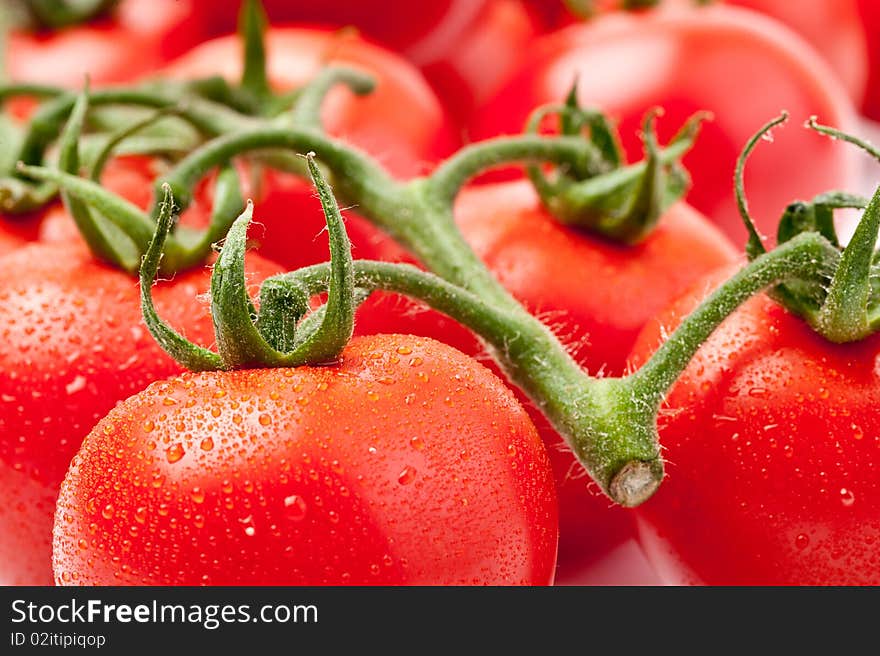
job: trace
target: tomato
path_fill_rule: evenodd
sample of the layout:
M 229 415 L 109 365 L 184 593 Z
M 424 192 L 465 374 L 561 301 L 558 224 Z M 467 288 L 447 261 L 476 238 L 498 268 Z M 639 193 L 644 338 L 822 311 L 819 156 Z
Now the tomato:
M 731 190 L 735 158 L 755 129 L 786 108 L 797 122 L 817 114 L 823 122 L 843 126 L 853 125 L 854 111 L 842 87 L 819 56 L 779 23 L 745 10 L 722 6 L 686 10 L 670 6 L 647 12 L 608 14 L 547 36 L 533 47 L 519 73 L 476 115 L 474 133 L 478 137 L 521 130 L 527 115 L 538 104 L 562 101 L 577 78 L 580 104 L 600 107 L 620 122 L 620 132 L 631 160 L 642 150 L 639 128 L 647 109 L 658 105 L 666 110 L 660 130 L 661 143 L 670 136 L 668 132 L 698 110 L 710 110 L 715 119 L 705 125 L 695 147 L 683 160 L 694 181 L 687 199 L 739 243 L 745 236 Z M 833 188 L 851 188 L 858 175 L 854 158 L 845 148 L 808 131 L 792 127 L 774 132 L 777 147 L 756 153 L 747 176 L 750 201 L 761 228 L 769 233 L 791 198 L 806 198 Z
M 469 243 L 502 284 L 536 316 L 543 317 L 581 365 L 593 374 L 618 375 L 624 373 L 627 355 L 644 325 L 667 304 L 708 273 L 735 260 L 735 249 L 716 227 L 688 205 L 680 202 L 668 210 L 654 232 L 639 246 L 621 246 L 561 224 L 545 210 L 529 181 L 466 187 L 455 206 L 456 222 Z M 633 534 L 629 512 L 611 505 L 586 475 L 560 437 L 541 413 L 518 392 L 548 448 L 558 489 L 560 508 L 560 567 L 571 568 L 595 558 Z M 481 353 L 478 344 L 459 326 L 431 311 L 402 311 L 386 298 L 358 311 L 356 329 L 359 334 L 405 330 L 437 338 L 471 354 Z M 415 306 L 399 301 L 404 308 Z
M 773 0 L 726 0 L 731 4 L 748 8 L 770 16 L 791 27 L 811 43 L 827 60 L 855 100 L 859 103 L 864 95 L 867 76 L 866 36 L 859 13 L 858 0 L 813 0 L 808 11 L 796 4 L 777 2 Z
M 70 460 L 86 433 L 118 402 L 153 382 L 182 370 L 153 341 L 142 322 L 137 284 L 130 276 L 94 261 L 81 242 L 61 245 L 31 244 L 0 258 L 0 338 L 0 489 L 3 495 L 0 517 L 4 530 L 0 536 L 0 580 L 8 584 L 51 584 L 51 530 L 56 496 Z M 194 306 L 191 299 L 209 289 L 209 269 L 176 274 L 173 281 L 160 284 L 154 292 L 164 314 L 192 338 L 209 345 L 214 341 L 209 308 Z M 255 257 L 250 258 L 255 282 L 277 271 L 277 267 Z
M 436 0 L 429 3 L 417 3 L 381 0 L 327 0 L 317 3 L 304 0 L 262 0 L 261 4 L 273 26 L 289 23 L 302 23 L 335 27 L 353 26 L 370 38 L 398 51 L 424 51 L 428 57 L 436 47 L 446 48 L 450 40 L 476 20 L 484 6 L 488 4 L 487 0 Z M 234 32 L 239 20 L 240 2 L 213 2 L 209 0 L 195 0 L 195 8 L 210 31 L 216 35 Z
M 859 0 L 859 8 L 863 24 L 866 28 L 868 61 L 868 79 L 863 108 L 864 112 L 871 118 L 875 120 L 880 120 L 880 41 L 876 37 L 876 30 L 880 22 L 880 5 L 873 0 Z
M 795 3 L 777 2 L 773 0 L 726 0 L 730 3 L 749 8 L 771 16 L 792 28 L 809 41 L 825 58 L 845 85 L 853 99 L 875 118 L 880 117 L 880 92 L 876 92 L 876 83 L 880 77 L 880 50 L 875 37 L 877 27 L 880 23 L 880 5 L 874 0 L 814 0 L 807 12 Z
M 667 478 L 653 497 L 637 509 L 640 538 L 651 561 L 666 580 L 675 583 L 773 585 L 876 585 L 880 580 L 880 528 L 875 511 L 880 500 L 877 458 L 880 428 L 876 410 L 880 389 L 877 367 L 880 345 L 878 335 L 849 345 L 835 345 L 818 336 L 807 324 L 764 295 L 745 303 L 706 341 L 669 395 L 658 423 L 667 464 Z M 633 350 L 633 364 L 638 366 L 715 285 L 733 273 L 727 270 L 681 297 L 645 329 Z
M 307 83 L 328 63 L 344 64 L 363 70 L 376 78 L 377 88 L 369 95 L 361 98 L 342 88 L 333 90 L 326 100 L 322 116 L 328 132 L 379 158 L 393 176 L 405 179 L 426 172 L 431 163 L 449 152 L 451 145 L 448 119 L 435 95 L 416 69 L 398 56 L 353 35 L 317 29 L 295 28 L 273 28 L 266 33 L 268 77 L 275 90 L 280 92 L 298 88 Z M 291 268 L 326 260 L 327 242 L 323 232 L 325 221 L 308 183 L 294 176 L 269 171 L 260 185 L 262 195 L 256 199 L 255 217 L 262 226 L 254 226 L 254 236 L 261 244 L 260 253 Z M 236 36 L 226 36 L 204 43 L 162 71 L 161 76 L 184 79 L 221 75 L 233 81 L 240 77 L 242 65 L 241 45 Z M 376 257 L 386 248 L 396 253 L 402 252 L 366 222 L 349 212 L 349 230 L 358 248 L 357 257 Z M 372 243 L 378 244 L 376 251 L 367 247 Z
M 10 35 L 6 59 L 9 77 L 15 81 L 38 82 L 80 88 L 87 73 L 91 83 L 97 85 L 131 80 L 179 55 L 203 37 L 194 18 L 192 0 L 122 0 L 110 17 L 56 31 L 35 33 L 15 32 Z
M 476 108 L 487 101 L 500 89 L 503 82 L 517 70 L 538 32 L 538 21 L 528 13 L 519 0 L 495 0 L 484 4 L 466 31 L 457 35 L 447 34 L 446 48 L 432 54 L 424 48 L 409 55 L 420 67 L 458 123 L 466 130 L 468 121 Z
M 555 497 L 546 453 L 527 415 L 502 383 L 473 359 L 432 340 L 396 334 L 353 339 L 336 365 L 189 374 L 154 384 L 119 405 L 97 424 L 74 459 L 59 498 L 54 543 L 55 577 L 58 584 L 252 585 L 545 584 L 552 582 L 557 536 Z

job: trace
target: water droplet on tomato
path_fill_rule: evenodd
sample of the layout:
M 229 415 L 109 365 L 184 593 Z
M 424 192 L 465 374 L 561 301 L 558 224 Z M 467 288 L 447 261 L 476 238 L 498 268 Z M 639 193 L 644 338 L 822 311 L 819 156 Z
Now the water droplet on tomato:
M 191 497 L 194 503 L 200 504 L 204 502 L 206 497 L 206 493 L 202 488 L 198 487 L 194 487 L 191 491 Z
M 410 484 L 415 480 L 417 473 L 414 467 L 408 465 L 401 471 L 398 477 L 398 483 L 402 485 L 406 485 Z
M 846 488 L 840 488 L 840 498 L 841 502 L 844 507 L 850 507 L 854 504 L 855 500 L 854 493 Z
M 410 443 L 411 447 L 418 451 L 422 451 L 425 447 L 425 443 L 422 438 L 418 436 L 411 437 Z
M 809 546 L 810 540 L 809 536 L 803 533 L 796 536 L 795 541 L 795 545 L 797 549 L 802 550 Z
M 65 386 L 65 390 L 68 395 L 72 395 L 78 392 L 83 390 L 86 386 L 88 380 L 83 376 L 77 375 L 72 381 Z
M 304 499 L 298 495 L 290 495 L 284 499 L 285 515 L 289 520 L 296 521 L 300 521 L 305 518 L 307 511 L 307 505 Z
M 263 426 L 267 426 L 271 425 L 272 421 L 272 418 L 267 414 L 261 414 L 258 419 L 259 423 Z
M 172 464 L 178 462 L 183 458 L 185 454 L 185 450 L 182 443 L 178 442 L 166 449 L 166 458 L 168 462 Z
M 104 519 L 111 519 L 114 515 L 115 510 L 113 504 L 106 504 L 102 510 L 101 514 Z
M 212 450 L 214 446 L 213 438 L 209 437 L 202 440 L 200 444 L 200 448 L 204 451 L 208 451 Z

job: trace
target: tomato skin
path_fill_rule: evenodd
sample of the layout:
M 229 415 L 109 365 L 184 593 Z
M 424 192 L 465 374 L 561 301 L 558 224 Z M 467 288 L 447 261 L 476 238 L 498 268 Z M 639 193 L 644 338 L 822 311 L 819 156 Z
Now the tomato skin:
M 794 124 L 774 132 L 775 143 L 756 150 L 745 177 L 749 200 L 759 226 L 770 234 L 788 201 L 837 188 L 851 188 L 859 181 L 854 155 L 845 148 L 798 126 L 813 113 L 828 125 L 853 126 L 855 113 L 842 88 L 821 58 L 799 38 L 770 19 L 735 7 L 718 6 L 686 10 L 672 6 L 634 14 L 614 13 L 549 34 L 537 43 L 518 73 L 476 116 L 473 133 L 479 138 L 499 133 L 520 131 L 529 112 L 538 104 L 563 101 L 577 75 L 580 102 L 588 106 L 597 106 L 619 121 L 620 133 L 630 161 L 642 158 L 639 135 L 646 110 L 658 105 L 666 111 L 658 124 L 661 140 L 667 140 L 694 111 L 710 110 L 715 118 L 704 125 L 694 148 L 683 160 L 694 181 L 687 200 L 716 223 L 738 243 L 746 239 L 732 191 L 733 168 L 739 152 L 754 132 L 783 109 L 789 110 Z M 793 162 L 809 162 L 809 166 L 793 166 Z
M 880 498 L 877 481 L 880 423 L 876 409 L 880 394 L 877 364 L 880 353 L 880 335 L 849 345 L 832 345 L 766 296 L 756 297 L 742 306 L 705 343 L 669 395 L 657 425 L 667 462 L 667 478 L 653 497 L 637 509 L 640 539 L 657 571 L 671 583 L 751 585 L 876 585 L 880 580 L 880 526 L 876 511 Z M 661 327 L 668 332 L 732 271 L 726 271 L 680 298 L 647 327 L 633 350 L 633 364 L 640 365 L 659 344 Z
M 547 584 L 552 581 L 557 535 L 555 497 L 545 451 L 527 415 L 499 379 L 470 358 L 435 341 L 398 334 L 353 339 L 335 366 L 188 374 L 155 384 L 119 405 L 95 427 L 74 459 L 59 498 L 54 541 L 54 568 L 58 584 L 238 585 Z
M 867 34 L 868 74 L 868 79 L 863 107 L 864 114 L 875 120 L 880 120 L 880 41 L 876 37 L 877 26 L 880 25 L 880 5 L 873 0 L 859 0 L 858 4 L 862 22 Z
M 93 86 L 132 80 L 146 72 L 158 68 L 170 59 L 179 55 L 204 37 L 194 16 L 191 0 L 123 0 L 111 17 L 53 32 L 37 33 L 16 32 L 10 35 L 7 58 L 9 78 L 16 81 L 40 82 L 75 88 L 81 87 L 87 73 Z
M 828 62 L 844 84 L 854 101 L 860 103 L 864 95 L 867 78 L 867 38 L 859 13 L 859 0 L 814 0 L 807 11 L 796 3 L 777 2 L 773 0 L 725 0 L 730 4 L 753 10 L 772 17 L 789 26 L 811 43 Z
M 459 33 L 473 24 L 483 7 L 490 3 L 486 0 L 435 0 L 429 3 L 415 3 L 400 1 L 332 0 L 315 3 L 304 0 L 263 0 L 261 3 L 272 26 L 294 23 L 333 27 L 354 27 L 368 37 L 394 50 L 430 57 L 440 48 L 446 49 Z M 216 3 L 209 0 L 194 0 L 195 9 L 210 32 L 219 35 L 235 32 L 239 17 L 239 2 Z
M 455 205 L 455 220 L 470 245 L 505 287 L 536 316 L 543 317 L 581 365 L 593 374 L 619 375 L 625 371 L 626 358 L 641 328 L 662 308 L 711 271 L 735 261 L 737 252 L 715 226 L 683 202 L 674 206 L 664 215 L 655 232 L 641 245 L 633 247 L 620 246 L 558 223 L 542 206 L 529 181 L 512 182 L 466 187 Z M 526 406 L 548 449 L 558 490 L 560 509 L 560 567 L 570 567 L 597 557 L 634 534 L 629 513 L 611 504 L 585 474 L 559 435 L 533 405 L 517 390 L 518 398 Z M 474 355 L 482 353 L 481 346 L 458 325 L 431 311 L 400 311 L 413 305 L 400 300 L 396 308 L 387 297 L 358 311 L 356 329 L 359 334 L 408 331 L 433 337 Z
M 445 50 L 430 56 L 419 53 L 410 56 L 420 67 L 458 124 L 465 130 L 475 109 L 490 99 L 501 87 L 505 80 L 515 73 L 538 33 L 539 21 L 529 13 L 519 0 L 495 0 L 484 4 L 467 30 L 449 41 Z
M 152 340 L 141 318 L 137 282 L 132 277 L 94 261 L 81 243 L 58 245 L 32 243 L 0 259 L 0 293 L 4 301 L 0 310 L 0 467 L 0 488 L 5 496 L 0 508 L 0 520 L 6 528 L 0 536 L 0 579 L 9 584 L 51 584 L 51 564 L 51 531 L 55 498 L 71 458 L 94 423 L 121 400 L 156 380 L 182 371 Z M 207 345 L 213 344 L 213 327 L 207 306 L 194 310 L 192 299 L 208 291 L 210 271 L 205 268 L 180 274 L 154 288 L 158 312 L 194 340 Z M 257 281 L 277 271 L 277 267 L 253 256 L 249 267 Z
M 43 212 L 37 212 L 27 216 L 17 216 L 11 219 L 0 214 L 0 256 L 14 251 L 30 242 L 35 241 L 38 237 L 40 226 L 43 216 Z

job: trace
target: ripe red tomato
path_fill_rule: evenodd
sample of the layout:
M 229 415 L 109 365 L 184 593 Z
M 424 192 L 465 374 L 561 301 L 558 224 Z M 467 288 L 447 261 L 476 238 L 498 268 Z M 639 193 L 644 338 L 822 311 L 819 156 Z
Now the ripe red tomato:
M 864 95 L 867 79 L 867 37 L 859 13 L 859 0 L 813 0 L 806 12 L 801 4 L 771 0 L 725 0 L 730 4 L 748 8 L 773 17 L 796 31 L 813 45 L 824 56 L 856 102 L 861 102 Z
M 880 93 L 876 89 L 876 84 L 880 77 L 880 47 L 877 43 L 876 31 L 880 21 L 880 5 L 874 0 L 814 0 L 807 11 L 796 3 L 788 3 L 771 0 L 726 0 L 730 3 L 749 8 L 771 16 L 792 28 L 814 45 L 830 64 L 850 93 L 851 97 L 874 118 L 880 117 Z
M 353 26 L 370 38 L 398 51 L 424 51 L 427 56 L 435 49 L 448 47 L 447 41 L 451 41 L 476 20 L 488 0 L 436 0 L 429 3 L 395 2 L 368 0 L 325 0 L 321 2 L 310 2 L 306 0 L 262 0 L 261 4 L 272 26 L 288 23 L 303 23 L 328 27 Z M 194 0 L 195 9 L 212 34 L 225 34 L 235 32 L 239 20 L 240 2 L 214 2 L 210 0 Z
M 267 31 L 266 40 L 269 79 L 275 91 L 288 91 L 307 84 L 326 64 L 335 63 L 356 67 L 375 77 L 377 86 L 373 93 L 360 98 L 344 88 L 334 89 L 327 98 L 322 115 L 328 132 L 379 158 L 394 176 L 405 179 L 425 172 L 433 162 L 449 152 L 452 146 L 448 118 L 436 97 L 417 69 L 393 53 L 366 42 L 355 35 L 318 29 L 278 28 Z M 254 226 L 254 236 L 261 244 L 260 253 L 291 268 L 326 260 L 327 242 L 324 232 L 325 220 L 309 183 L 295 176 L 269 171 L 260 185 L 262 195 L 256 199 L 255 215 L 260 226 Z M 226 36 L 203 43 L 163 71 L 162 76 L 187 79 L 218 74 L 235 81 L 240 77 L 242 66 L 241 45 L 236 36 Z M 384 247 L 400 253 L 392 243 L 364 221 L 349 213 L 348 229 L 359 249 L 356 257 L 376 257 Z M 376 252 L 367 248 L 372 243 L 378 244 Z
M 868 36 L 867 41 L 867 51 L 869 64 L 868 69 L 868 78 L 863 110 L 871 119 L 880 120 L 880 41 L 876 37 L 877 27 L 880 23 L 880 5 L 874 0 L 859 0 L 859 6 L 860 14 Z
M 880 527 L 876 512 L 880 497 L 878 466 L 880 381 L 876 366 L 880 352 L 880 336 L 847 345 L 834 345 L 813 332 L 807 324 L 765 296 L 753 298 L 727 319 L 702 347 L 668 397 L 658 423 L 668 474 L 657 494 L 637 509 L 640 538 L 651 561 L 666 580 L 676 583 L 768 585 L 877 585 L 880 580 Z M 682 297 L 647 327 L 633 350 L 633 363 L 640 366 L 658 345 L 661 335 L 672 330 L 728 272 L 723 273 Z
M 153 341 L 142 322 L 136 281 L 126 274 L 97 263 L 82 245 L 31 244 L 0 258 L 0 436 L 0 487 L 4 494 L 0 509 L 0 580 L 8 584 L 51 584 L 51 534 L 55 500 L 69 463 L 86 433 L 119 401 L 143 388 L 149 383 L 182 371 Z M 193 306 L 192 299 L 208 290 L 210 271 L 203 269 L 180 274 L 157 287 L 154 294 L 163 314 L 195 340 L 208 345 L 214 340 L 209 308 Z M 277 267 L 254 256 L 249 259 L 255 282 L 277 272 Z
M 521 69 L 476 116 L 474 132 L 477 137 L 521 130 L 527 116 L 537 104 L 562 101 L 577 78 L 580 104 L 601 108 L 620 121 L 620 132 L 631 160 L 641 151 L 640 126 L 646 111 L 655 106 L 664 107 L 667 116 L 660 127 L 661 142 L 669 137 L 668 131 L 698 110 L 710 110 L 715 119 L 705 125 L 694 149 L 683 159 L 694 180 L 687 200 L 739 242 L 745 238 L 731 189 L 734 165 L 738 153 L 757 128 L 785 108 L 799 121 L 814 114 L 833 125 L 852 126 L 855 114 L 843 88 L 819 56 L 777 22 L 738 8 L 719 6 L 687 10 L 671 6 L 639 13 L 614 13 L 550 34 L 535 45 Z M 756 153 L 747 176 L 751 204 L 760 226 L 769 233 L 791 198 L 806 197 L 834 188 L 851 188 L 858 177 L 853 155 L 843 147 L 806 130 L 791 128 L 775 132 L 777 147 Z
M 461 22 L 458 34 L 437 30 L 437 36 L 431 42 L 433 51 L 425 47 L 407 53 L 410 59 L 417 63 L 459 125 L 465 130 L 474 110 L 487 101 L 500 89 L 504 81 L 517 70 L 538 32 L 538 22 L 525 8 L 519 0 L 494 0 L 489 2 L 471 4 L 475 14 L 470 23 Z
M 131 80 L 177 56 L 199 41 L 203 35 L 194 16 L 191 0 L 123 0 L 109 17 L 60 30 L 37 33 L 15 32 L 10 35 L 6 57 L 9 78 L 16 81 L 37 82 L 80 88 L 87 73 L 92 84 L 97 85 Z
M 542 585 L 552 583 L 557 535 L 555 496 L 545 451 L 528 417 L 505 386 L 477 362 L 441 343 L 411 336 L 385 335 L 354 339 L 334 366 L 189 374 L 154 384 L 121 404 L 96 426 L 74 460 L 59 497 L 54 544 L 54 570 L 58 584 L 255 585 L 519 584 Z
M 542 317 L 585 368 L 595 374 L 619 375 L 624 372 L 627 355 L 641 329 L 653 316 L 697 280 L 736 259 L 735 248 L 710 222 L 684 203 L 676 204 L 667 212 L 656 229 L 640 246 L 621 246 L 561 224 L 545 210 L 529 181 L 471 186 L 461 194 L 455 208 L 456 221 L 464 236 L 501 283 L 536 316 Z M 582 470 L 558 434 L 534 406 L 520 395 L 548 448 L 557 485 L 560 507 L 560 566 L 571 567 L 603 554 L 611 547 L 633 535 L 629 512 L 611 506 Z M 460 326 L 442 318 L 435 323 L 436 313 L 409 305 L 410 311 L 389 311 L 392 302 L 385 298 L 374 306 L 370 304 L 357 313 L 357 333 L 405 331 L 431 336 L 476 355 L 481 348 Z

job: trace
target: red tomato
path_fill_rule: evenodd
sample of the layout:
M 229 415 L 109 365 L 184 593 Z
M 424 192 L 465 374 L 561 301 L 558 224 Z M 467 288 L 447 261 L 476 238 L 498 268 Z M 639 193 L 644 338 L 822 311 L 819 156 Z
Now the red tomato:
M 813 332 L 807 324 L 764 295 L 750 300 L 729 318 L 701 348 L 669 396 L 660 417 L 659 430 L 667 465 L 667 478 L 654 496 L 637 509 L 641 540 L 651 561 L 666 580 L 676 583 L 770 585 L 877 585 L 880 581 L 880 524 L 877 520 L 880 433 L 878 359 L 880 355 L 880 335 L 849 345 L 834 345 Z M 642 364 L 659 343 L 662 334 L 671 332 L 711 289 L 733 272 L 726 271 L 681 298 L 646 328 L 633 351 L 633 364 Z
M 271 25 L 276 26 L 286 23 L 306 23 L 328 27 L 353 26 L 370 38 L 398 51 L 423 53 L 430 58 L 438 48 L 447 49 L 456 36 L 473 24 L 488 1 L 484 0 L 436 0 L 426 3 L 380 0 L 325 0 L 318 2 L 303 0 L 261 0 Z M 215 2 L 211 0 L 194 0 L 195 8 L 210 31 L 216 35 L 236 32 L 241 2 Z
M 181 367 L 164 354 L 142 324 L 137 283 L 130 276 L 96 262 L 81 245 L 32 244 L 0 258 L 0 415 L 0 487 L 4 494 L 0 509 L 0 522 L 5 528 L 0 537 L 0 580 L 7 584 L 51 584 L 51 534 L 55 501 L 64 474 L 83 437 L 116 403 L 154 381 L 181 371 Z M 154 294 L 164 316 L 186 331 L 190 338 L 210 346 L 214 339 L 209 308 L 193 306 L 192 299 L 208 290 L 210 271 L 206 268 L 178 275 L 157 287 Z M 277 267 L 253 256 L 250 261 L 255 282 L 277 271 Z
M 255 585 L 521 584 L 542 585 L 552 583 L 557 535 L 555 496 L 546 455 L 530 419 L 503 384 L 477 362 L 441 343 L 411 336 L 385 335 L 354 339 L 335 366 L 190 374 L 156 383 L 118 406 L 92 430 L 73 462 L 59 497 L 54 547 L 55 576 L 58 584 Z
M 856 102 L 860 102 L 864 96 L 867 79 L 867 37 L 859 13 L 859 0 L 812 0 L 808 10 L 798 3 L 782 2 L 775 0 L 725 0 L 731 4 L 741 6 L 769 15 L 792 28 L 807 40 L 824 56 Z
M 704 275 L 735 260 L 735 250 L 725 237 L 700 214 L 682 202 L 668 210 L 653 234 L 639 246 L 620 246 L 558 223 L 545 209 L 528 181 L 468 187 L 460 196 L 455 209 L 456 222 L 472 247 L 506 288 L 536 316 L 542 317 L 590 373 L 623 374 L 626 358 L 640 330 L 660 310 Z M 612 546 L 633 535 L 629 513 L 611 505 L 584 473 L 561 438 L 537 410 L 521 396 L 548 448 L 558 489 L 560 508 L 560 566 L 570 568 L 603 554 Z M 434 337 L 475 355 L 480 349 L 473 337 L 448 319 L 433 323 L 437 312 L 391 310 L 387 298 L 375 306 L 367 306 L 358 313 L 356 328 L 360 334 L 405 330 Z
M 269 79 L 276 91 L 289 91 L 307 83 L 328 63 L 351 65 L 376 77 L 377 88 L 367 97 L 357 97 L 345 88 L 334 89 L 328 97 L 322 112 L 327 131 L 379 158 L 393 175 L 405 179 L 425 172 L 433 162 L 450 151 L 451 143 L 448 120 L 438 100 L 417 70 L 395 54 L 368 43 L 354 35 L 317 29 L 279 28 L 267 31 L 266 40 Z M 262 228 L 255 226 L 254 235 L 261 244 L 261 253 L 291 268 L 326 260 L 328 245 L 324 232 L 325 220 L 309 183 L 291 175 L 269 172 L 261 184 L 262 196 L 256 199 L 255 218 Z M 177 78 L 195 78 L 218 74 L 233 80 L 240 78 L 242 65 L 241 44 L 236 36 L 227 36 L 204 43 L 171 65 L 162 75 Z M 385 247 L 396 253 L 402 252 L 364 221 L 350 215 L 348 227 L 361 250 L 355 253 L 359 257 L 376 257 Z M 368 250 L 367 244 L 378 243 L 378 251 Z
M 632 14 L 608 14 L 545 37 L 533 48 L 519 73 L 477 114 L 475 136 L 521 131 L 526 117 L 537 104 L 562 101 L 577 78 L 580 102 L 587 106 L 598 106 L 620 121 L 620 132 L 631 160 L 641 152 L 640 127 L 646 111 L 657 105 L 667 112 L 660 128 L 661 141 L 697 110 L 711 110 L 715 119 L 705 125 L 694 149 L 683 159 L 694 180 L 688 200 L 739 242 L 745 237 L 732 192 L 733 169 L 737 155 L 757 128 L 786 108 L 797 122 L 817 114 L 824 123 L 851 127 L 855 114 L 843 88 L 818 55 L 795 35 L 771 20 L 738 8 L 715 6 L 697 10 L 672 7 Z M 851 188 L 858 178 L 854 156 L 843 147 L 808 131 L 793 127 L 775 132 L 777 147 L 756 152 L 747 176 L 751 204 L 760 226 L 769 232 L 792 197 L 807 197 L 834 188 Z
M 52 32 L 36 33 L 17 32 L 10 35 L 6 59 L 9 78 L 17 81 L 38 82 L 80 88 L 87 73 L 92 84 L 97 85 L 131 80 L 177 56 L 199 41 L 203 35 L 194 19 L 191 0 L 123 0 L 109 18 Z
M 484 4 L 482 8 L 460 34 L 442 33 L 438 28 L 437 46 L 442 44 L 441 35 L 447 39 L 445 47 L 432 53 L 423 47 L 419 51 L 407 53 L 409 57 L 418 64 L 458 123 L 465 129 L 474 110 L 487 101 L 500 89 L 504 81 L 517 70 L 538 32 L 537 20 L 530 15 L 519 0 L 495 0 Z M 481 3 L 473 3 L 475 8 Z
M 880 21 L 880 5 L 874 0 L 814 0 L 807 11 L 797 3 L 768 0 L 726 0 L 730 3 L 749 8 L 771 16 L 791 27 L 813 44 L 829 63 L 848 89 L 852 98 L 863 107 L 870 116 L 880 119 L 880 93 L 877 89 L 877 84 L 880 79 L 880 45 L 875 37 Z
M 859 7 L 861 18 L 867 34 L 867 51 L 869 64 L 868 69 L 868 79 L 863 109 L 870 118 L 880 121 L 880 41 L 877 37 L 877 28 L 880 23 L 880 5 L 874 0 L 859 0 Z

